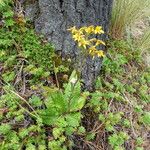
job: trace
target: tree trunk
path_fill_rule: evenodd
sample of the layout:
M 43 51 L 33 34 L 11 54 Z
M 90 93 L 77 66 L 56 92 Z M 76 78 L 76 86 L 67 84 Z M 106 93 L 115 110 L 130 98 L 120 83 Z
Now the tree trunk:
M 61 51 L 63 57 L 70 56 L 75 59 L 77 58 L 78 54 L 78 49 L 75 44 L 71 37 L 70 33 L 66 30 L 69 28 L 73 26 L 77 26 L 77 27 L 93 25 L 99 25 L 103 26 L 104 31 L 107 32 L 109 24 L 110 16 L 112 5 L 113 0 L 39 0 L 35 2 L 34 2 L 26 7 L 26 15 L 32 19 L 34 23 L 36 31 L 39 33 L 41 33 L 47 37 L 48 41 L 52 42 L 54 45 L 57 51 Z M 94 81 L 99 73 L 101 68 L 102 63 L 102 59 L 96 58 L 93 61 L 91 58 L 87 58 L 86 62 L 83 68 L 82 75 L 84 86 L 87 90 L 92 90 L 94 85 Z M 106 36 L 101 37 L 105 42 Z

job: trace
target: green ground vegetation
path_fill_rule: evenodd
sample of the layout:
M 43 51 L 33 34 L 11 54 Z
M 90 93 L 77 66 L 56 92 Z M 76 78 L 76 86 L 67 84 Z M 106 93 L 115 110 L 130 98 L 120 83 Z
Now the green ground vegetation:
M 22 18 L 19 20 L 12 10 L 12 5 L 11 1 L 4 1 L 0 7 L 1 12 L 1 17 L 4 21 L 0 29 L 0 123 L 0 150 L 17 150 L 21 149 L 32 150 L 65 150 L 74 148 L 79 149 L 106 149 L 121 150 L 128 149 L 143 150 L 147 148 L 148 144 L 148 132 L 150 128 L 150 114 L 149 110 L 150 102 L 150 69 L 145 63 L 141 54 L 141 50 L 132 43 L 127 40 L 109 40 L 107 44 L 107 53 L 104 59 L 101 74 L 95 82 L 96 88 L 95 92 L 81 91 L 81 84 L 80 80 L 77 76 L 76 71 L 71 70 L 67 62 L 61 61 L 59 56 L 54 51 L 54 47 L 50 44 L 42 37 L 36 34 L 31 25 Z

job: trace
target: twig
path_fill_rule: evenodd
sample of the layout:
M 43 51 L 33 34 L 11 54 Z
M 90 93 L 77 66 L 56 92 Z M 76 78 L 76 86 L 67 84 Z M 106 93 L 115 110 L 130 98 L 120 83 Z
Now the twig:
M 23 73 L 23 83 L 22 94 L 24 94 L 26 90 L 26 86 L 25 81 L 26 81 L 25 76 Z
M 131 113 L 130 120 L 130 122 L 133 134 L 136 139 L 138 136 L 135 132 L 132 121 L 133 118 Z
M 32 109 L 33 112 L 38 116 L 39 116 L 35 111 L 33 107 L 22 97 L 17 93 L 11 90 L 9 91 L 14 94 L 22 100 L 28 105 L 30 109 Z

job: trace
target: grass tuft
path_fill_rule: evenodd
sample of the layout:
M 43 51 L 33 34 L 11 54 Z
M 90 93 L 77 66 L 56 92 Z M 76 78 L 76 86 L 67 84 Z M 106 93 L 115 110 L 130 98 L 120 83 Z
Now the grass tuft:
M 112 13 L 111 23 L 110 32 L 113 38 L 118 39 L 120 39 L 124 37 L 126 27 L 132 26 L 135 22 L 139 20 L 145 16 L 148 16 L 150 13 L 149 9 L 148 9 L 150 4 L 150 0 L 142 0 L 144 1 L 138 0 L 114 0 L 114 3 Z
M 140 39 L 140 43 L 138 39 L 138 41 L 136 41 L 140 50 L 141 50 L 141 53 L 148 51 L 150 52 L 150 27 L 144 31 L 143 35 Z

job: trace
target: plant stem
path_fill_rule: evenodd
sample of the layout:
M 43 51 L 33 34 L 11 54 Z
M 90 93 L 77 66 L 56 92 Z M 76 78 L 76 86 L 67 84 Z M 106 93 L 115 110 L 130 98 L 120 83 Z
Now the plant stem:
M 54 67 L 54 71 L 56 82 L 57 87 L 60 89 L 60 87 L 57 74 L 56 69 L 55 62 L 53 63 Z

